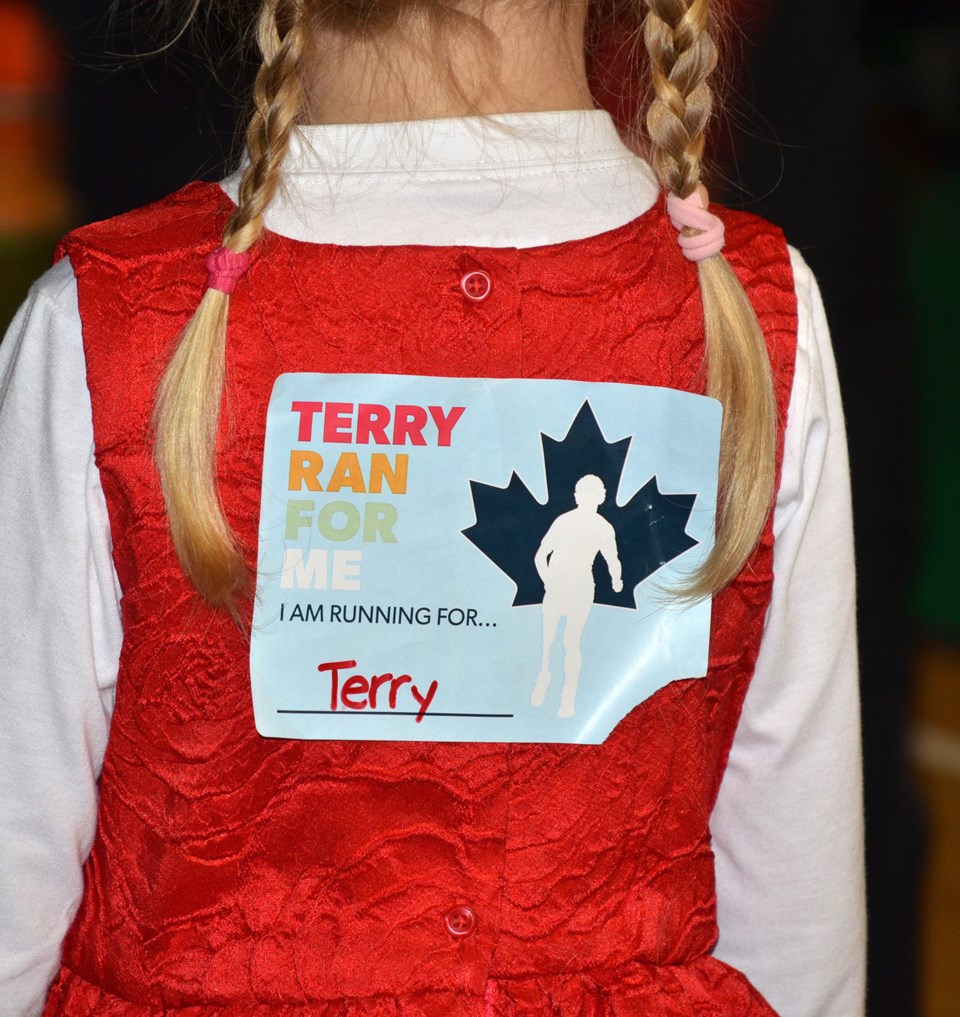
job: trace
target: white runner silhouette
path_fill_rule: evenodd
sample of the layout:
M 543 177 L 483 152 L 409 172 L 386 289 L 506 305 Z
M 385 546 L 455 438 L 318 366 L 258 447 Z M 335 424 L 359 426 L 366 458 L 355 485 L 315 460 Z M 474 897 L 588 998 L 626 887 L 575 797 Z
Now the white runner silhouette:
M 562 718 L 573 717 L 581 664 L 581 637 L 594 602 L 595 590 L 593 567 L 597 554 L 602 555 L 607 566 L 614 591 L 621 592 L 623 588 L 621 563 L 619 559 L 614 527 L 596 511 L 606 498 L 606 491 L 600 477 L 586 474 L 577 481 L 574 492 L 577 507 L 557 517 L 548 529 L 535 556 L 535 565 L 545 587 L 543 603 L 543 644 L 541 666 L 530 700 L 535 708 L 543 705 L 551 681 L 550 658 L 560 619 L 565 618 L 564 637 L 564 679 L 558 716 Z

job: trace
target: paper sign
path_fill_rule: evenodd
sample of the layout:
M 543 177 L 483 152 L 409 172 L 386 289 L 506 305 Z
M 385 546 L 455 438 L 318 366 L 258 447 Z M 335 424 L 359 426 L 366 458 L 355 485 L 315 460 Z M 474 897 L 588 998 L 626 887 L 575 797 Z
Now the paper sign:
M 703 676 L 707 668 L 711 601 L 685 604 L 669 594 L 709 554 L 714 535 L 721 406 L 713 399 L 673 390 L 607 383 L 304 373 L 280 375 L 274 386 L 266 424 L 256 601 L 250 659 L 256 726 L 264 736 L 311 739 L 600 743 L 632 708 L 674 679 Z

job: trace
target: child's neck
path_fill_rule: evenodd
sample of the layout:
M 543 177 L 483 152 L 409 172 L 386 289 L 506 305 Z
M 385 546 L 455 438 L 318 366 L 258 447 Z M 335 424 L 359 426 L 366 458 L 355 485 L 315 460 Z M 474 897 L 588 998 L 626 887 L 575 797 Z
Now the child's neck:
M 308 87 L 311 99 L 310 121 L 316 123 L 367 123 L 502 113 L 593 108 L 583 57 L 586 5 L 532 5 L 510 2 L 488 7 L 484 22 L 500 48 L 477 32 L 449 32 L 439 53 L 429 24 L 422 20 L 371 41 L 347 41 L 331 32 L 319 34 L 316 59 L 311 63 Z

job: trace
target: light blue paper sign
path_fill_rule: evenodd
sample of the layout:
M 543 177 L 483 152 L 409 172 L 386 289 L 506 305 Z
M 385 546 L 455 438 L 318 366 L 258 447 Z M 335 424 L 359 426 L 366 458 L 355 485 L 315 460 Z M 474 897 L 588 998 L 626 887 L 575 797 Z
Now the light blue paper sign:
M 256 727 L 264 736 L 310 739 L 600 743 L 632 708 L 674 679 L 702 677 L 707 669 L 711 602 L 683 603 L 669 594 L 705 558 L 713 545 L 721 408 L 713 399 L 663 388 L 552 380 L 467 379 L 377 375 L 284 374 L 275 381 L 266 423 L 256 600 L 250 658 Z

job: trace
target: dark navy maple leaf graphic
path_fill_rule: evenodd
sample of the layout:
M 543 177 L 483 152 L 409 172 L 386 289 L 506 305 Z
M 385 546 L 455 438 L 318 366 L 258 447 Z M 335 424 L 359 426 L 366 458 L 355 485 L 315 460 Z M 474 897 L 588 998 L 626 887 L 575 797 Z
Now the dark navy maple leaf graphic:
M 631 436 L 608 444 L 587 399 L 578 412 L 566 436 L 561 441 L 541 433 L 547 488 L 547 502 L 541 505 L 514 471 L 505 489 L 470 480 L 477 523 L 461 532 L 518 587 L 512 606 L 542 604 L 545 589 L 533 562 L 544 535 L 558 516 L 575 508 L 574 485 L 587 473 L 600 477 L 608 493 L 598 512 L 614 527 L 623 573 L 623 591 L 615 593 L 607 569 L 599 555 L 594 563 L 595 603 L 635 609 L 634 588 L 698 542 L 685 532 L 697 494 L 662 494 L 655 475 L 622 507 L 616 501 Z

